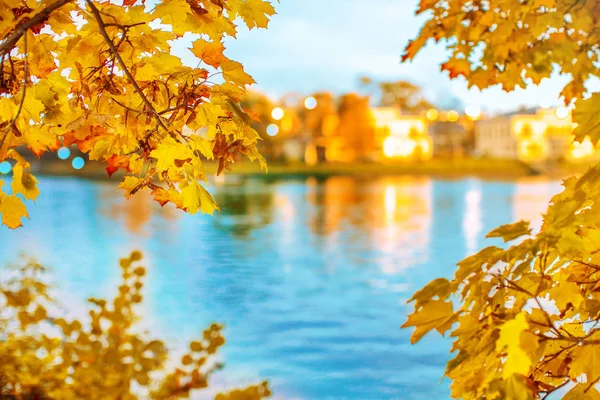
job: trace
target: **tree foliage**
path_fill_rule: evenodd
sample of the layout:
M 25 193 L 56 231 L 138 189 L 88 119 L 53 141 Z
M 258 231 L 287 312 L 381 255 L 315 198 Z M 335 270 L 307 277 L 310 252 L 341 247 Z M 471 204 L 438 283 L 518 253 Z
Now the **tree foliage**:
M 165 399 L 188 398 L 193 391 L 208 388 L 208 378 L 222 366 L 212 359 L 224 342 L 221 325 L 214 324 L 204 331 L 202 339 L 189 343 L 189 349 L 172 368 L 165 367 L 169 360 L 168 350 L 163 342 L 149 339 L 136 328 L 137 315 L 135 310 L 142 304 L 142 292 L 145 269 L 139 265 L 141 253 L 133 252 L 129 257 L 120 260 L 122 279 L 117 296 L 112 301 L 90 298 L 89 320 L 71 320 L 55 315 L 57 307 L 49 294 L 49 288 L 43 279 L 44 267 L 33 261 L 27 261 L 16 267 L 10 279 L 0 282 L 0 398 L 13 399 Z M 258 400 L 270 396 L 268 385 L 264 382 L 258 385 L 217 395 L 217 400 Z
M 38 156 L 61 146 L 75 145 L 92 159 L 106 163 L 109 175 L 120 169 L 129 173 L 120 185 L 128 196 L 147 188 L 160 204 L 172 203 L 191 213 L 199 211 L 210 213 L 218 206 L 200 182 L 206 179 L 202 162 L 213 160 L 219 163 L 218 173 L 228 168 L 237 154 L 244 154 L 251 160 L 265 161 L 256 150 L 257 134 L 248 123 L 249 117 L 238 104 L 245 94 L 245 87 L 254 82 L 240 63 L 224 56 L 224 37 L 235 37 L 240 22 L 251 28 L 266 28 L 274 9 L 268 0 L 163 0 L 145 4 L 144 0 L 120 0 L 113 2 L 90 0 L 0 0 L 0 161 L 11 159 L 16 165 L 12 189 L 0 193 L 0 211 L 3 223 L 12 228 L 18 227 L 28 212 L 20 196 L 35 200 L 37 193 L 37 181 L 17 150 L 25 146 Z M 172 45 L 183 39 L 192 41 L 191 53 L 200 61 L 194 68 L 185 65 L 181 58 L 171 54 Z
M 419 341 L 427 332 L 434 330 L 452 336 L 454 357 L 447 365 L 445 374 L 451 381 L 452 397 L 466 399 L 540 399 L 567 385 L 573 386 L 564 399 L 600 399 L 596 386 L 600 377 L 600 166 L 595 166 L 579 178 L 570 178 L 564 181 L 564 190 L 550 201 L 540 232 L 532 232 L 528 223 L 523 221 L 496 229 L 487 236 L 501 238 L 512 244 L 507 247 L 490 246 L 460 262 L 452 280 L 435 279 L 411 298 L 415 308 L 403 327 L 415 327 L 411 342 Z M 418 37 L 407 46 L 405 60 L 413 58 L 429 39 L 445 42 L 452 53 L 441 69 L 448 70 L 452 79 L 462 75 L 471 85 L 483 89 L 500 83 L 505 90 L 523 87 L 529 82 L 538 83 L 555 70 L 571 78 L 562 93 L 566 103 L 575 102 L 574 120 L 578 125 L 574 133 L 575 140 L 581 141 L 588 135 L 595 144 L 599 139 L 600 95 L 592 94 L 588 99 L 584 84 L 589 76 L 598 76 L 599 3 L 591 0 L 469 1 L 422 0 L 418 12 L 430 16 Z
M 399 108 L 404 112 L 412 113 L 423 112 L 435 107 L 424 97 L 421 87 L 413 83 L 404 80 L 394 81 L 387 81 L 375 82 L 367 77 L 361 77 L 361 86 L 370 89 L 371 91 L 375 90 L 379 96 L 379 105 L 383 107 L 395 107 Z

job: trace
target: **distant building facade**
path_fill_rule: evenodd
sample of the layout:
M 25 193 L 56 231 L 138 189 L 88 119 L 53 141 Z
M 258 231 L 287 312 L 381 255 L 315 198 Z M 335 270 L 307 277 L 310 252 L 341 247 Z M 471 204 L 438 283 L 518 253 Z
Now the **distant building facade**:
M 433 151 L 433 155 L 436 157 L 461 157 L 467 152 L 466 145 L 469 133 L 464 123 L 448 121 L 441 121 L 437 120 L 430 123 L 429 127 L 430 135 L 432 139 Z
M 431 158 L 433 153 L 432 148 L 432 141 L 428 131 L 428 124 L 426 118 L 416 115 L 410 115 L 402 114 L 398 108 L 372 108 L 371 113 L 375 127 L 375 144 L 381 158 L 398 159 L 426 160 Z
M 515 113 L 498 116 L 490 119 L 477 121 L 475 125 L 475 155 L 493 158 L 514 159 L 529 162 L 566 160 L 573 161 L 592 158 L 597 155 L 596 150 L 588 139 L 581 144 L 573 142 L 573 131 L 575 126 L 570 115 L 565 114 L 565 118 L 559 118 L 553 110 L 545 109 L 525 110 Z

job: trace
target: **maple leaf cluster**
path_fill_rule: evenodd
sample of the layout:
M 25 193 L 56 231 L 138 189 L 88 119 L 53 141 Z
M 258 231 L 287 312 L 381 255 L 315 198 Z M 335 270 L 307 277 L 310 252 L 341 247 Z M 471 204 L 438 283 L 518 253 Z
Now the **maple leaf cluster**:
M 545 214 L 542 228 L 534 233 L 526 220 L 503 226 L 489 232 L 488 237 L 516 243 L 508 247 L 490 246 L 460 262 L 452 280 L 438 278 L 413 295 L 414 309 L 403 327 L 415 327 L 411 340 L 414 344 L 430 331 L 451 332 L 454 358 L 447 363 L 445 374 L 451 381 L 452 397 L 464 399 L 506 399 L 523 400 L 544 399 L 561 388 L 568 390 L 563 400 L 600 399 L 597 387 L 600 377 L 600 166 L 596 165 L 578 178 L 572 177 L 564 181 L 564 191 L 553 198 Z M 559 1 L 555 0 L 485 0 L 468 1 L 422 0 L 417 13 L 429 16 L 417 38 L 408 44 L 404 60 L 412 59 L 428 40 L 445 41 L 452 54 L 442 66 L 454 78 L 463 77 L 470 85 L 482 89 L 499 84 L 507 91 L 532 83 L 536 84 L 553 73 L 565 74 L 567 82 L 562 92 L 566 104 L 574 103 L 573 119 L 577 126 L 572 136 L 580 142 L 589 138 L 595 146 L 600 139 L 600 94 L 586 92 L 585 84 L 589 77 L 598 76 L 600 3 L 592 0 Z
M 264 164 L 264 158 L 255 150 L 259 137 L 238 105 L 253 80 L 240 63 L 225 56 L 224 37 L 235 37 L 240 23 L 250 28 L 266 28 L 274 10 L 269 0 L 162 0 L 150 6 L 142 0 L 124 0 L 123 5 L 113 2 L 61 0 L 0 0 L 0 161 L 11 159 L 16 167 L 11 191 L 0 192 L 0 212 L 3 224 L 16 228 L 28 214 L 21 197 L 36 199 L 36 179 L 28 172 L 29 166 L 16 152 L 25 146 L 38 156 L 63 146 L 76 146 L 91 159 L 106 162 L 108 175 L 123 169 L 127 174 L 120 186 L 128 196 L 147 188 L 162 205 L 169 202 L 191 213 L 199 211 L 210 213 L 219 208 L 201 182 L 207 181 L 202 162 L 213 160 L 219 163 L 219 173 L 229 168 L 238 153 Z M 195 68 L 184 65 L 181 58 L 170 53 L 173 44 L 183 39 L 192 38 L 191 52 L 200 62 Z
M 558 0 L 533 0 L 529 1 L 513 0 L 421 0 L 417 13 L 428 17 L 416 39 L 410 41 L 403 56 L 403 61 L 412 60 L 430 39 L 437 43 L 444 42 L 449 51 L 449 59 L 440 66 L 451 78 L 464 77 L 470 86 L 483 89 L 500 84 L 505 91 L 513 91 L 516 87 L 525 88 L 528 83 L 538 84 L 555 73 L 561 73 L 571 78 L 562 91 L 567 104 L 580 97 L 585 92 L 584 83 L 591 76 L 597 75 L 597 66 L 600 34 L 596 28 L 600 11 L 600 5 L 597 1 L 585 0 L 562 1 Z

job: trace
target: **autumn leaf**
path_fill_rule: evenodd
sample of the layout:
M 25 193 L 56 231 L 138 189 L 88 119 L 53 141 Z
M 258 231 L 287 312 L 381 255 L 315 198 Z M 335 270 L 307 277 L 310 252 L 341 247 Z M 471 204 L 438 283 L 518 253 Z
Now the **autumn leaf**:
M 238 14 L 245 22 L 249 29 L 258 28 L 267 28 L 269 21 L 269 17 L 275 15 L 275 10 L 269 1 L 263 0 L 244 0 L 246 1 L 235 0 L 234 6 Z
M 225 48 L 221 42 L 209 42 L 202 39 L 198 39 L 193 43 L 192 52 L 195 55 L 207 64 L 215 68 L 219 68 L 221 64 L 224 59 L 223 52 Z
M 409 316 L 407 321 L 402 326 L 402 328 L 411 327 L 415 327 L 416 328 L 411 338 L 411 343 L 416 343 L 426 334 L 430 331 L 436 329 L 442 334 L 451 327 L 451 323 L 453 322 L 455 317 L 451 303 L 440 300 L 429 302 Z
M 469 61 L 465 59 L 461 59 L 453 58 L 448 61 L 441 66 L 442 71 L 449 71 L 449 75 L 451 79 L 456 78 L 461 75 L 467 77 L 470 75 L 471 69 L 471 65 Z
M 597 346 L 577 346 L 572 352 L 572 360 L 570 364 L 570 370 L 569 374 L 574 380 L 584 374 L 585 374 L 588 382 L 593 382 L 600 377 L 600 372 L 598 368 L 600 364 L 600 348 Z
M 219 209 L 218 206 L 212 197 L 205 188 L 201 186 L 198 182 L 195 181 L 183 188 L 181 192 L 182 196 L 182 205 L 192 214 L 196 214 L 200 209 L 203 213 L 212 214 L 214 211 Z
M 503 366 L 503 379 L 509 379 L 515 374 L 527 376 L 531 367 L 532 363 L 527 354 L 521 347 L 521 338 L 522 334 L 529 326 L 524 313 L 520 313 L 515 318 L 504 323 L 500 330 L 500 336 L 496 344 L 497 349 L 501 350 L 505 348 L 507 353 L 506 360 Z
M 106 160 L 107 165 L 106 170 L 110 178 L 114 173 L 120 169 L 126 170 L 127 171 L 129 167 L 130 158 L 126 156 L 119 156 L 114 153 L 111 157 Z
M 15 195 L 5 195 L 0 192 L 0 214 L 2 217 L 2 223 L 8 227 L 14 229 L 22 226 L 21 219 L 25 217 L 25 218 L 29 218 L 26 207 L 20 198 Z
M 600 393 L 595 387 L 591 387 L 587 384 L 577 384 L 567 393 L 562 397 L 562 400 L 600 400 Z
M 419 307 L 425 304 L 430 301 L 435 297 L 441 300 L 445 300 L 450 292 L 451 288 L 450 282 L 446 279 L 442 278 L 439 278 L 432 281 L 422 289 L 416 292 L 413 296 L 408 302 L 415 301 L 415 307 Z
M 226 81 L 231 82 L 239 86 L 251 85 L 251 84 L 255 83 L 254 79 L 244 71 L 242 64 L 232 60 L 223 60 L 221 67 L 223 74 L 223 76 Z
M 36 178 L 26 170 L 24 168 L 22 164 L 18 163 L 13 167 L 13 179 L 11 185 L 14 194 L 22 194 L 26 199 L 35 201 L 40 193 L 37 187 L 38 182 Z
M 597 143 L 600 138 L 600 116 L 598 112 L 600 108 L 600 93 L 594 93 L 589 99 L 583 100 L 581 99 L 576 102 L 576 106 L 573 115 L 573 120 L 577 125 L 573 133 L 575 138 L 578 142 L 582 142 L 585 138 L 589 136 L 593 143 Z
M 502 238 L 506 242 L 511 241 L 525 235 L 530 235 L 531 233 L 530 223 L 527 221 L 519 221 L 519 222 L 502 226 L 495 229 L 490 232 L 486 235 L 486 238 L 494 238 L 498 237 Z
M 139 178 L 132 176 L 126 176 L 123 180 L 119 185 L 119 188 L 126 190 L 126 197 L 129 197 L 138 192 L 144 183 L 144 179 Z

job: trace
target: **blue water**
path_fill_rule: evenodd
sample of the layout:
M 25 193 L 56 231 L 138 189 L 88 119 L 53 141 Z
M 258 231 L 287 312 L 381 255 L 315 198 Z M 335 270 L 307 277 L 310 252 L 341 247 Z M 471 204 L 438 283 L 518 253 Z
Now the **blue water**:
M 165 338 L 171 347 L 178 350 L 214 320 L 226 324 L 227 343 L 220 354 L 227 368 L 215 375 L 213 385 L 219 389 L 269 379 L 277 399 L 448 399 L 448 381 L 439 381 L 449 356 L 450 339 L 431 334 L 413 347 L 409 341 L 411 330 L 400 330 L 409 309 L 405 303 L 412 293 L 433 278 L 453 276 L 455 263 L 484 244 L 484 234 L 498 225 L 521 219 L 538 220 L 550 197 L 561 188 L 556 182 L 529 180 L 513 182 L 489 182 L 472 179 L 444 180 L 416 177 L 390 177 L 371 179 L 333 177 L 325 179 L 250 180 L 215 184 L 211 188 L 223 211 L 213 216 L 190 216 L 169 207 L 162 208 L 142 194 L 126 202 L 115 183 L 86 181 L 73 178 L 41 178 L 42 196 L 28 208 L 31 216 L 17 232 L 0 227 L 0 265 L 17 258 L 20 252 L 33 255 L 52 268 L 52 277 L 68 307 L 77 314 L 88 296 L 112 296 L 119 273 L 116 260 L 135 248 L 143 251 L 149 271 L 143 313 L 146 328 L 153 334 Z

